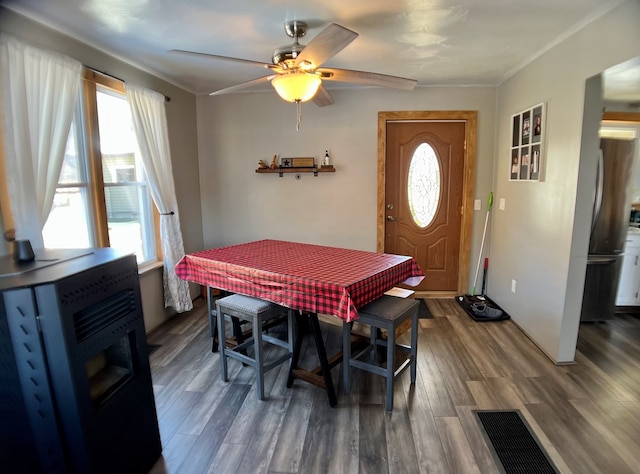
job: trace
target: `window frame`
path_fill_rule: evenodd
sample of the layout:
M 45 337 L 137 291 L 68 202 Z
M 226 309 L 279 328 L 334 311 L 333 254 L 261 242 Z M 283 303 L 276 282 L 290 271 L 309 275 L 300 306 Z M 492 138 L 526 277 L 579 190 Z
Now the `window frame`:
M 125 92 L 123 83 L 85 68 L 83 76 L 83 114 L 86 145 L 85 149 L 88 167 L 90 195 L 89 199 L 94 219 L 94 229 L 96 244 L 100 247 L 110 247 L 107 212 L 103 178 L 102 157 L 100 145 L 97 102 L 96 97 L 98 84 L 121 93 Z
M 105 189 L 107 184 L 104 180 L 100 142 L 97 96 L 98 87 L 105 88 L 120 94 L 126 94 L 125 85 L 122 81 L 84 67 L 82 83 L 82 98 L 80 108 L 82 124 L 78 128 L 82 130 L 83 153 L 85 158 L 87 185 L 87 205 L 90 214 L 89 223 L 92 240 L 97 247 L 111 247 L 110 243 Z M 159 217 L 157 209 L 153 202 L 147 181 L 145 186 L 150 209 L 150 220 L 148 224 L 153 236 L 153 240 L 148 247 L 153 253 L 149 259 L 138 262 L 138 267 L 149 267 L 162 260 L 159 226 Z M 67 183 L 60 183 L 56 188 L 69 187 Z

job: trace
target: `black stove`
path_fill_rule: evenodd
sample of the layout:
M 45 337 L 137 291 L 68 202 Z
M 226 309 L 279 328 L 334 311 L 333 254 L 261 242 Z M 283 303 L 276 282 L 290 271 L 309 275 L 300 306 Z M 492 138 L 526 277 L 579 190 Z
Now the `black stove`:
M 18 265 L 8 257 L 0 258 L 0 462 L 3 472 L 82 473 L 147 473 L 162 453 L 151 378 L 135 256 L 110 249 L 77 250 L 36 251 L 36 261 Z

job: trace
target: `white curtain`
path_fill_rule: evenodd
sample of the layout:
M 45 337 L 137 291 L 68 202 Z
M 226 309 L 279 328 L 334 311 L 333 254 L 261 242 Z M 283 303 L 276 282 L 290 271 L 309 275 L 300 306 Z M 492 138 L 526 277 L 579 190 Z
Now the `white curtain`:
M 179 313 L 193 309 L 187 282 L 180 279 L 175 272 L 175 265 L 184 255 L 184 249 L 173 177 L 165 110 L 165 97 L 159 93 L 134 85 L 126 84 L 127 99 L 131 109 L 136 136 L 140 150 L 144 168 L 150 184 L 151 194 L 160 215 L 160 224 L 161 242 L 164 261 L 164 283 L 165 307 L 173 306 Z
M 29 46 L 3 33 L 0 37 L 0 76 L 2 83 L 2 105 L 6 168 L 10 205 L 16 229 L 16 239 L 30 239 L 34 248 L 43 248 L 42 229 L 50 212 L 65 153 L 66 145 L 80 88 L 82 65 L 73 59 Z

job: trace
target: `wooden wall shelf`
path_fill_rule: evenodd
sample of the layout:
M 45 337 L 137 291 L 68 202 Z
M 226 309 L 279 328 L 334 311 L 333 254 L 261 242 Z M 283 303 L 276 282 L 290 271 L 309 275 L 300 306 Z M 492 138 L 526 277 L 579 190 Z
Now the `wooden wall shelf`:
M 313 173 L 315 177 L 320 173 L 331 172 L 335 172 L 335 168 L 332 166 L 322 166 L 320 167 L 278 167 L 274 169 L 270 168 L 259 168 L 254 171 L 257 173 L 273 174 L 276 173 L 281 177 L 287 173 Z

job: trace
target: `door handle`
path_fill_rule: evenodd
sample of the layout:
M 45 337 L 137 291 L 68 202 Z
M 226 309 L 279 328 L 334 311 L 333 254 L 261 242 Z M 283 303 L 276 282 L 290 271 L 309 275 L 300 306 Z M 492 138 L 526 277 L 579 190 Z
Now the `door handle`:
M 395 221 L 396 219 L 396 218 L 390 215 L 388 215 L 386 219 L 388 220 L 386 221 Z
M 616 262 L 617 258 L 617 257 L 594 256 L 592 257 L 588 257 L 587 262 L 588 265 L 607 265 Z

